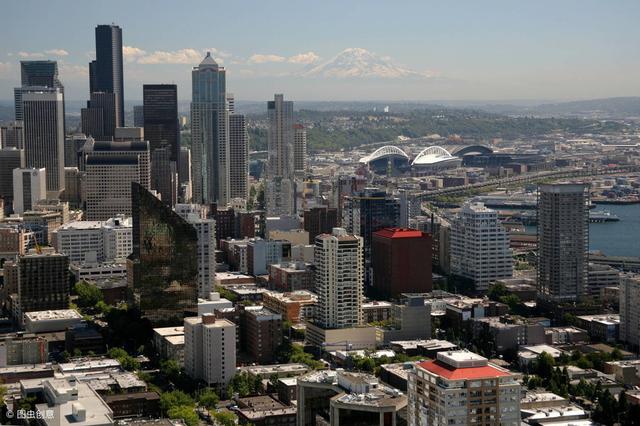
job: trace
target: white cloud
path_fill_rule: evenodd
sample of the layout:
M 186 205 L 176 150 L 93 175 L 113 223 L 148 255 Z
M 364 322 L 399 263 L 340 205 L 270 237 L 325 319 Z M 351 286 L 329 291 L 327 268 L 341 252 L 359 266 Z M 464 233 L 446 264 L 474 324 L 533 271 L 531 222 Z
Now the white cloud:
M 287 59 L 285 57 L 273 54 L 254 54 L 250 56 L 248 62 L 252 64 L 260 64 L 272 62 L 283 62 Z
M 228 57 L 231 55 L 226 52 L 219 51 L 218 49 L 212 48 L 202 50 L 191 48 L 185 48 L 172 51 L 158 51 L 148 52 L 140 48 L 131 46 L 123 46 L 123 56 L 126 62 L 142 64 L 186 64 L 195 65 L 201 62 L 207 51 L 211 52 L 217 62 L 221 64 L 224 62 L 223 57 Z
M 68 56 L 69 54 L 69 52 L 63 49 L 52 49 L 50 50 L 46 50 L 45 53 L 50 55 L 57 56 Z
M 40 58 L 44 57 L 44 54 L 39 52 L 28 52 L 20 51 L 19 53 L 18 51 L 18 56 L 22 58 Z
M 173 51 L 156 51 L 140 58 L 137 62 L 141 64 L 195 64 L 200 62 L 203 56 L 202 53 L 197 50 L 190 48 L 186 48 Z
M 125 61 L 128 62 L 133 62 L 137 59 L 145 55 L 146 55 L 146 51 L 143 50 L 139 48 L 130 46 L 123 46 L 123 56 Z
M 17 56 L 27 59 L 32 59 L 43 58 L 47 56 L 55 56 L 59 57 L 68 56 L 69 52 L 63 49 L 52 49 L 42 52 L 31 52 L 21 51 L 17 53 Z
M 321 58 L 315 53 L 309 50 L 309 52 L 297 54 L 288 58 L 288 63 L 303 64 L 311 64 L 316 62 Z

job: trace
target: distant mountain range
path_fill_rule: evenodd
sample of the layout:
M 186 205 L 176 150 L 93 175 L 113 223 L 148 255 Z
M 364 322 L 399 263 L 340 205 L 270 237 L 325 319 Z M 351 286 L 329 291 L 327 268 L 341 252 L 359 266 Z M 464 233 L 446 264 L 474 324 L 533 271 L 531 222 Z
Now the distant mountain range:
M 404 112 L 413 110 L 445 108 L 454 109 L 473 109 L 502 115 L 546 117 L 573 117 L 599 119 L 622 119 L 629 118 L 640 119 L 640 97 L 616 97 L 581 101 L 559 102 L 522 101 L 514 102 L 486 101 L 449 101 L 443 100 L 419 102 L 395 101 L 295 101 L 296 109 L 324 111 L 382 111 L 385 106 L 389 106 L 390 112 Z M 235 105 L 239 112 L 250 114 L 266 114 L 266 101 L 246 101 L 238 100 Z M 13 100 L 0 100 L 0 124 L 13 120 L 14 113 Z M 66 100 L 66 113 L 71 116 L 79 116 L 81 109 L 87 101 Z M 385 73 L 389 75 L 412 72 L 399 67 L 386 68 L 383 61 L 376 72 L 381 75 Z M 306 71 L 317 73 L 331 72 L 333 60 Z M 189 115 L 189 101 L 179 101 L 179 113 L 185 115 Z M 355 61 L 351 69 L 353 74 L 368 72 L 361 68 L 362 63 Z M 143 101 L 127 101 L 124 108 L 129 112 L 133 109 L 133 105 L 140 105 Z M 352 53 L 356 56 L 363 52 Z
M 544 103 L 536 105 L 491 104 L 479 105 L 473 106 L 475 108 L 494 113 L 513 115 L 529 115 L 545 117 L 554 116 L 579 117 L 592 118 L 640 118 L 640 97 L 617 97 L 613 98 L 609 98 L 553 103 Z

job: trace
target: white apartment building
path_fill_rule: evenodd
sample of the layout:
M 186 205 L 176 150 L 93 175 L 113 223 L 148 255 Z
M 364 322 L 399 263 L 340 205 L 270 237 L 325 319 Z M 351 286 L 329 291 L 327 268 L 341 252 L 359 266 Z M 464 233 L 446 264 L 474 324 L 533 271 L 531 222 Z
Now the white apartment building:
M 625 342 L 636 348 L 640 347 L 640 276 L 636 275 L 622 275 L 620 282 L 620 321 L 619 336 L 620 340 Z
M 437 359 L 418 363 L 408 376 L 408 398 L 407 413 L 409 426 L 435 425 L 442 426 L 479 424 L 477 425 L 506 426 L 511 425 L 516 426 L 520 424 L 520 396 L 521 388 L 514 375 L 507 370 L 489 363 L 487 359 L 474 353 L 462 350 L 437 353 Z
M 216 240 L 215 237 L 216 231 L 214 219 L 203 218 L 203 213 L 200 206 L 192 204 L 177 204 L 175 210 L 178 214 L 195 228 L 198 238 L 198 247 L 197 251 L 198 261 L 198 298 L 207 298 L 213 289 L 213 283 L 215 279 L 215 270 L 216 266 L 215 257 Z
M 85 263 L 110 262 L 119 259 L 126 259 L 132 251 L 132 219 L 120 216 L 104 221 L 76 221 L 65 224 L 58 228 L 54 233 L 56 251 L 68 255 L 71 263 Z
M 474 282 L 477 290 L 487 290 L 490 283 L 498 279 L 511 277 L 513 273 L 512 251 L 510 245 L 508 234 L 498 220 L 497 212 L 484 206 L 481 202 L 468 202 L 463 206 L 458 215 L 451 224 L 451 269 L 454 274 L 469 278 Z
M 47 198 L 46 178 L 46 170 L 43 168 L 17 168 L 12 171 L 13 179 L 13 205 L 14 213 L 18 214 L 22 214 L 26 211 L 32 210 L 38 201 L 43 200 Z
M 334 228 L 332 234 L 323 234 L 316 237 L 314 256 L 317 268 L 315 275 L 315 285 L 318 295 L 318 306 L 316 312 L 316 323 L 323 328 L 344 328 L 355 327 L 362 324 L 363 316 L 362 310 L 364 273 L 363 268 L 363 237 L 348 234 L 343 228 Z
M 219 319 L 214 315 L 207 314 L 197 317 L 188 317 L 184 319 L 184 336 L 185 340 L 184 355 L 184 363 L 186 372 L 190 377 L 204 381 L 209 385 L 216 385 L 224 389 L 236 372 L 236 325 L 227 319 Z

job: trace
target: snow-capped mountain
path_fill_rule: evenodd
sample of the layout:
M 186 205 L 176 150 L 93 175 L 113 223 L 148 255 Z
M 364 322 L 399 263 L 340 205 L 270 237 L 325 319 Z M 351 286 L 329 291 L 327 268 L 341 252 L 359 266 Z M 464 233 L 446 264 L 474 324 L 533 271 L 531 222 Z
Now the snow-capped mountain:
M 362 48 L 347 48 L 328 61 L 310 68 L 302 73 L 303 76 L 316 76 L 340 78 L 365 77 L 390 78 L 407 78 L 405 77 L 421 78 L 428 77 L 426 73 L 421 73 L 395 65 L 388 58 L 384 58 L 374 53 Z

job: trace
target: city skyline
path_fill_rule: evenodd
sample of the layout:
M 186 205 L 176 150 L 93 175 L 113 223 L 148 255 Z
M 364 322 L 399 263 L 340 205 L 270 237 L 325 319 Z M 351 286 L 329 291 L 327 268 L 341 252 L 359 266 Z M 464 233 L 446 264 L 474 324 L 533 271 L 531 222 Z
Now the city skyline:
M 638 31 L 631 20 L 640 13 L 640 5 L 627 1 L 604 5 L 594 1 L 553 3 L 546 1 L 520 5 L 515 10 L 510 3 L 499 2 L 489 7 L 467 2 L 453 6 L 426 2 L 407 2 L 400 6 L 377 2 L 367 3 L 367 7 L 354 3 L 345 8 L 342 3 L 303 4 L 242 2 L 221 7 L 194 1 L 183 9 L 165 8 L 172 13 L 155 12 L 153 21 L 143 19 L 144 3 L 126 4 L 117 1 L 106 5 L 88 5 L 70 0 L 71 7 L 52 11 L 46 17 L 47 22 L 56 22 L 56 37 L 51 37 L 47 30 L 52 28 L 29 11 L 43 2 L 36 0 L 21 3 L 11 2 L 4 7 L 14 19 L 0 29 L 1 38 L 11 41 L 0 49 L 0 99 L 9 99 L 20 78 L 20 59 L 57 59 L 69 101 L 87 98 L 89 61 L 94 58 L 93 29 L 98 24 L 114 23 L 123 28 L 125 101 L 142 99 L 142 83 L 177 83 L 179 100 L 189 100 L 189 72 L 209 50 L 220 64 L 229 70 L 229 82 L 238 100 L 264 100 L 279 92 L 297 100 L 453 100 L 582 99 L 640 94 L 640 83 L 633 77 L 640 64 L 640 56 L 634 46 Z M 275 19 L 287 21 L 286 29 L 297 37 L 285 37 Z M 33 23 L 28 35 L 23 34 L 22 17 Z M 402 10 L 402 19 L 389 19 Z M 190 13 L 199 7 L 205 14 Z M 205 28 L 192 33 L 189 28 Z M 256 13 L 245 14 L 248 7 Z

